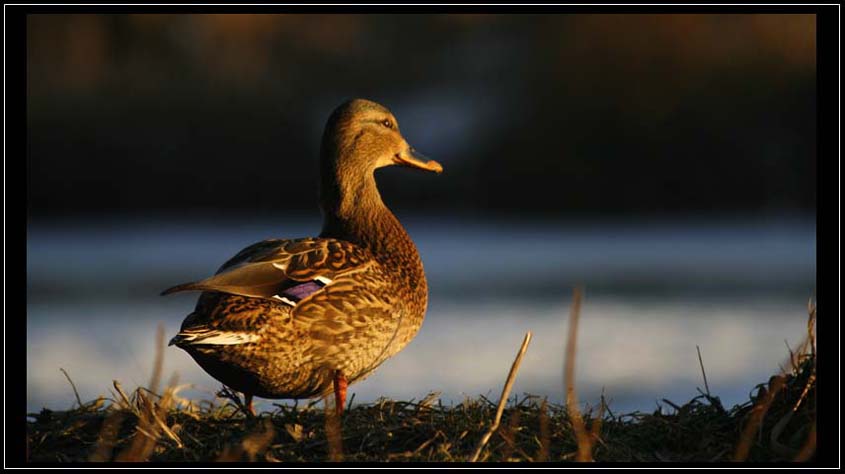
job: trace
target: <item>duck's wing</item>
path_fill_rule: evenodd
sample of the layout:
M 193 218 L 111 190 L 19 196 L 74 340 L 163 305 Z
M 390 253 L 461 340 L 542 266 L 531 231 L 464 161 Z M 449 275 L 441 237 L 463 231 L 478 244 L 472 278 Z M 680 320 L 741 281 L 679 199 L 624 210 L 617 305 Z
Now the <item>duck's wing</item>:
M 183 291 L 212 291 L 257 298 L 263 298 L 290 303 L 295 303 L 341 277 L 362 271 L 377 264 L 368 250 L 346 241 L 328 238 L 306 238 L 291 240 L 266 240 L 249 246 L 222 265 L 215 275 L 204 280 L 177 285 L 164 291 L 163 295 Z
M 290 317 L 308 335 L 300 342 L 308 345 L 305 356 L 316 366 L 336 364 L 339 359 L 352 360 L 347 379 L 354 381 L 370 372 L 389 356 L 402 322 L 402 312 L 394 310 L 401 295 L 384 289 L 391 285 L 389 272 L 374 257 L 370 251 L 345 241 L 325 238 L 310 239 L 263 241 L 246 248 L 222 266 L 216 275 L 205 280 L 173 287 L 164 293 L 192 290 L 209 291 L 200 297 L 198 307 L 206 304 L 213 309 L 196 311 L 191 322 L 186 321 L 173 343 L 196 345 L 238 345 L 261 342 L 261 318 L 268 317 L 267 307 L 270 301 L 290 307 Z M 357 367 L 358 358 L 364 365 Z

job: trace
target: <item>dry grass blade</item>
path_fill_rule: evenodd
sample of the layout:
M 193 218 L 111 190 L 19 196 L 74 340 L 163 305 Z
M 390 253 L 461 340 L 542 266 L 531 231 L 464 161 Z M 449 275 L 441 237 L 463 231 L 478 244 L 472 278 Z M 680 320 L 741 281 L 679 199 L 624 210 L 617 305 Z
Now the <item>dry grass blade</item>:
M 436 391 L 428 394 L 419 402 L 418 407 L 419 410 L 422 411 L 430 409 L 433 405 L 439 398 L 442 392 Z
M 67 372 L 62 368 L 59 370 L 63 373 L 70 384 L 72 388 L 79 407 L 83 407 L 83 404 L 80 397 L 76 387 L 74 383 Z
M 119 404 L 122 409 L 129 410 L 136 414 L 136 416 L 140 416 L 140 414 L 137 410 L 135 406 L 131 402 L 126 394 L 123 390 L 121 385 L 118 380 L 113 380 L 113 385 L 115 389 L 121 397 Z
M 816 355 L 815 329 L 817 313 L 816 312 L 816 305 L 811 297 L 808 302 L 808 315 L 809 313 L 807 328 L 808 333 L 808 337 L 811 347 L 811 355 L 814 356 Z
M 149 390 L 154 393 L 158 393 L 161 376 L 163 368 L 163 364 L 165 347 L 165 329 L 163 323 L 159 323 L 157 326 L 155 358 L 149 386 Z
M 813 386 L 816 380 L 815 366 L 812 372 L 808 379 L 807 383 L 806 383 L 798 400 L 792 409 L 793 412 L 797 411 L 801 404 L 805 399 Z
M 507 402 L 508 397 L 523 357 L 531 340 L 532 334 L 529 330 L 525 336 L 521 347 L 512 365 L 500 398 L 493 424 L 491 426 L 481 439 L 474 453 L 469 460 L 471 462 L 476 462 L 485 446 L 494 432 L 498 429 L 504 408 Z
M 592 448 L 595 440 L 587 430 L 579 408 L 575 386 L 575 368 L 577 333 L 583 291 L 581 287 L 575 287 L 573 291 L 573 300 L 570 313 L 570 318 L 564 367 L 564 377 L 566 389 L 566 401 L 567 411 L 570 417 L 577 445 L 576 461 L 583 462 L 592 461 Z
M 591 442 L 594 446 L 596 442 L 598 442 L 605 445 L 600 436 L 604 418 L 605 411 L 607 407 L 604 402 L 604 400 L 602 397 L 600 404 L 598 414 L 593 420 L 591 426 L 590 432 L 591 438 Z
M 177 448 L 183 448 L 183 443 L 177 434 L 171 430 L 171 429 L 165 422 L 164 418 L 166 415 L 166 411 L 169 407 L 172 401 L 171 389 L 166 390 L 167 401 L 162 400 L 161 405 L 165 409 L 160 409 L 152 413 L 155 422 L 165 435 L 166 435 L 176 444 Z
M 703 378 L 704 383 L 707 396 L 711 398 L 711 394 L 710 392 L 708 383 L 699 346 L 697 345 L 696 344 L 697 353 Z
M 752 409 L 751 418 L 745 426 L 741 434 L 734 456 L 734 461 L 745 461 L 747 458 L 753 443 L 754 435 L 757 430 L 760 426 L 766 413 L 777 395 L 783 387 L 787 379 L 784 375 L 773 376 L 769 384 L 768 388 L 764 395 L 759 399 Z
M 548 407 L 547 399 L 544 399 L 540 407 L 539 421 L 540 427 L 540 438 L 539 436 L 540 446 L 539 450 L 534 461 L 541 462 L 547 461 L 549 456 L 550 442 Z
M 812 371 L 802 392 L 798 400 L 792 410 L 793 412 L 797 411 L 801 404 L 807 396 L 810 390 L 814 386 L 817 377 L 816 368 L 816 356 L 815 334 L 816 312 L 816 307 L 811 298 L 808 304 L 808 311 L 807 336 L 803 345 L 804 348 L 809 347 L 810 355 L 812 359 L 813 363 Z

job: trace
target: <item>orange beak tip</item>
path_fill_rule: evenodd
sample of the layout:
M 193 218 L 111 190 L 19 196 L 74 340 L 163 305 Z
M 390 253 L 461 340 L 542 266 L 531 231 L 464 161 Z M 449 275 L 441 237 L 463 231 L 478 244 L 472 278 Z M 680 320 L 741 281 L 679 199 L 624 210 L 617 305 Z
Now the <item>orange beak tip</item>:
M 397 155 L 394 159 L 395 164 L 416 168 L 437 173 L 438 174 L 442 173 L 444 167 L 434 160 L 428 160 L 423 157 L 404 157 Z

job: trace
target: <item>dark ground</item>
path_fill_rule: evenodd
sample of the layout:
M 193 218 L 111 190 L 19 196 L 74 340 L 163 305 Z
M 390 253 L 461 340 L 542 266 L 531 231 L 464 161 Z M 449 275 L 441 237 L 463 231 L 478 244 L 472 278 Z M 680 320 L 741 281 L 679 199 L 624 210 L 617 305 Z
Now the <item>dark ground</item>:
M 328 415 L 319 402 L 297 408 L 279 406 L 254 418 L 244 417 L 234 400 L 221 403 L 205 401 L 198 404 L 178 398 L 178 387 L 172 383 L 161 396 L 140 387 L 128 397 L 116 382 L 112 404 L 101 398 L 68 411 L 56 412 L 46 409 L 31 415 L 27 428 L 27 459 L 31 462 L 142 461 L 244 461 L 277 462 L 372 461 L 468 461 L 495 417 L 496 404 L 482 397 L 453 406 L 442 406 L 434 393 L 420 401 L 381 400 L 372 404 L 352 405 L 340 419 Z M 812 331 L 804 345 L 791 354 L 786 371 L 750 389 L 748 401 L 726 410 L 717 397 L 703 393 L 680 406 L 667 399 L 654 413 L 615 414 L 603 404 L 586 410 L 583 417 L 585 429 L 579 436 L 572 422 L 581 414 L 528 395 L 510 401 L 499 428 L 481 453 L 479 461 L 558 462 L 579 460 L 579 450 L 598 462 L 711 462 L 743 460 L 757 462 L 813 460 L 816 444 L 816 362 Z

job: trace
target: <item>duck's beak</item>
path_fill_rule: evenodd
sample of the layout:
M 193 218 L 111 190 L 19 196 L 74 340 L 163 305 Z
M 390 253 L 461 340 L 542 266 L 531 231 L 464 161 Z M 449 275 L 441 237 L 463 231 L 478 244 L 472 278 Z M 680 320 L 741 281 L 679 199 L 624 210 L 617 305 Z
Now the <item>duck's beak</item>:
M 394 162 L 397 164 L 434 172 L 439 174 L 443 171 L 443 167 L 438 162 L 429 159 L 412 148 L 410 146 L 405 152 L 394 155 Z

